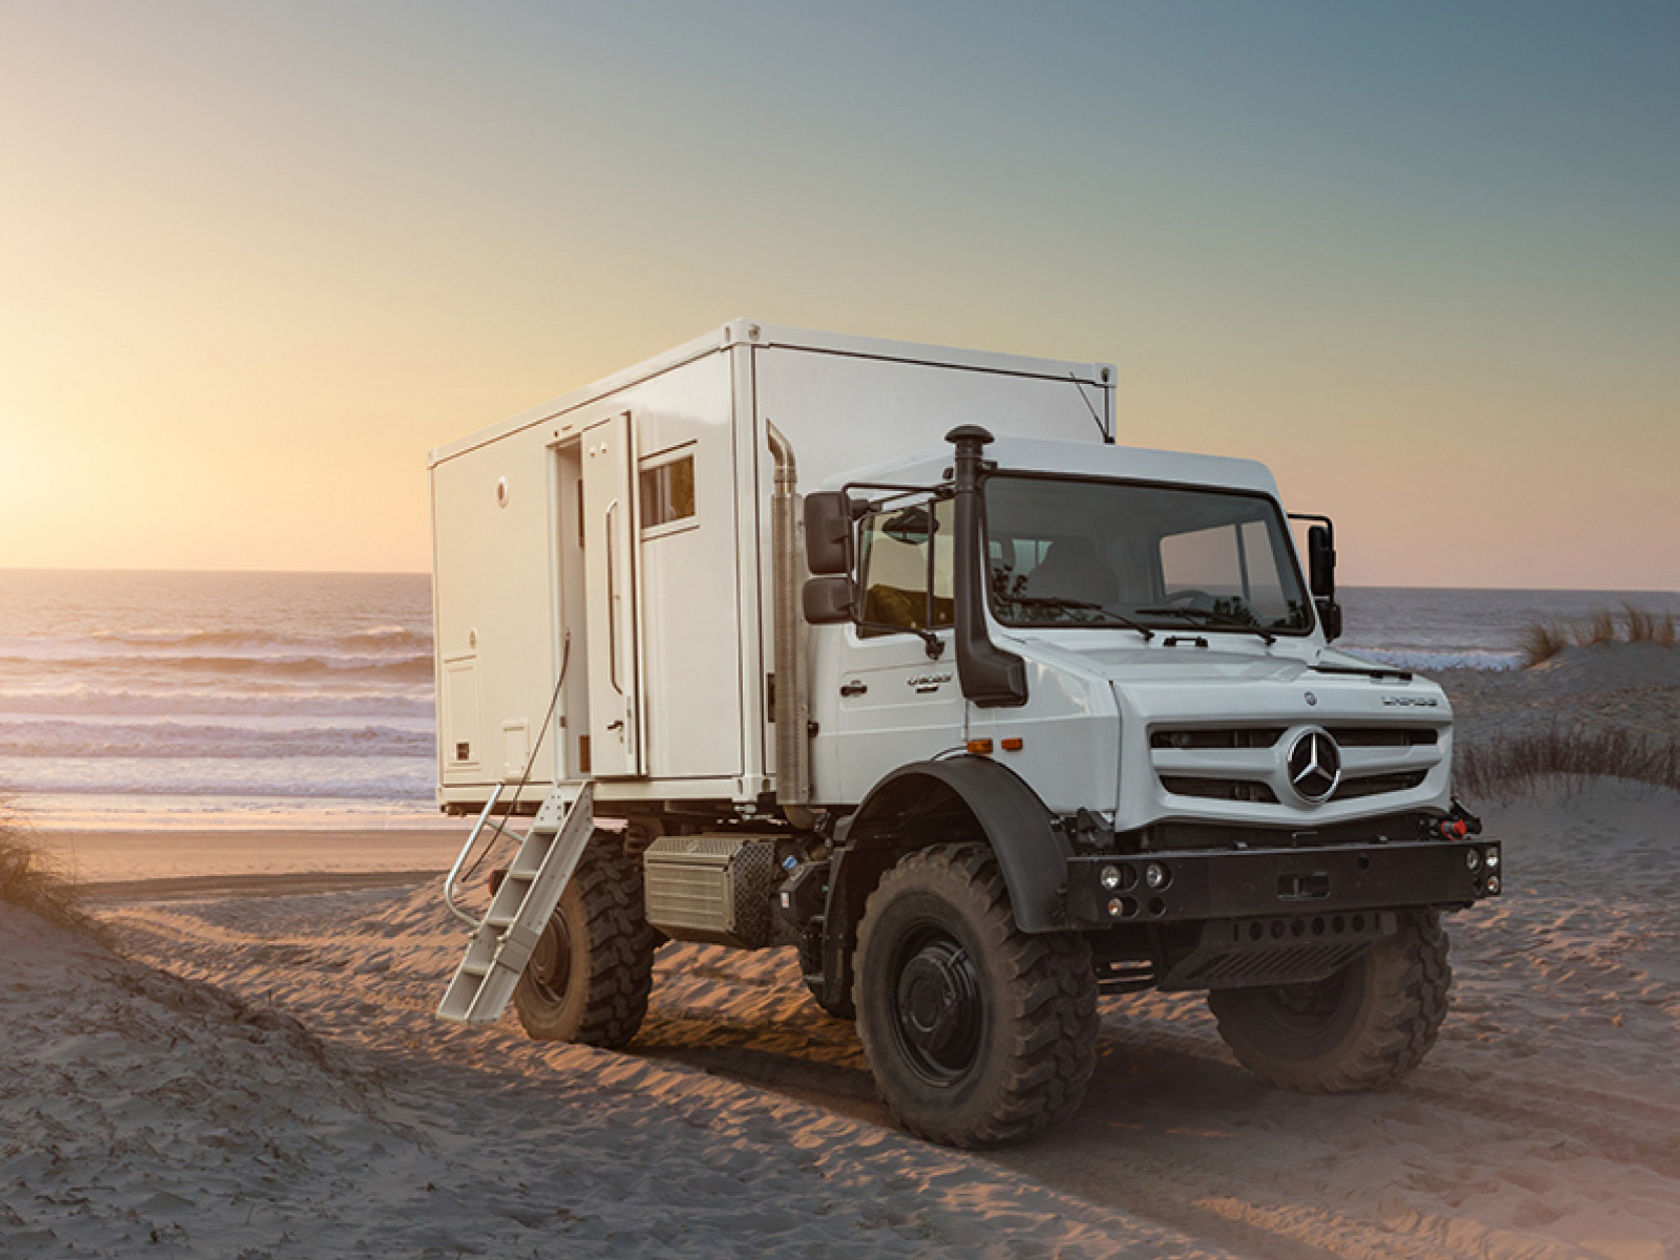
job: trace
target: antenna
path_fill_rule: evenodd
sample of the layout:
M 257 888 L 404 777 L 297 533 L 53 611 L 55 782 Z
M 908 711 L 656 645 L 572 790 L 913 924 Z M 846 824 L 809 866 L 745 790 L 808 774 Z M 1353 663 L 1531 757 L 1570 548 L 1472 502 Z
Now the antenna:
M 1114 436 L 1107 430 L 1097 412 L 1084 392 L 1083 383 L 1079 381 L 1075 373 L 1070 370 L 1069 378 L 1074 384 L 1079 395 L 1097 426 L 1105 444 L 1114 444 Z

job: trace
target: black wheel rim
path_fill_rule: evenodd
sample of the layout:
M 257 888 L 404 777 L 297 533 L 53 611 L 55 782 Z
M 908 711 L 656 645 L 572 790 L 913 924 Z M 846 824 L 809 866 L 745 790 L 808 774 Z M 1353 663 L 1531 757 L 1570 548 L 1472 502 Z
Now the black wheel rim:
M 1322 981 L 1275 986 L 1263 991 L 1271 1017 L 1276 1024 L 1295 1033 L 1309 1035 L 1324 1031 L 1336 1022 L 1342 1010 L 1347 984 L 1346 969 Z
M 891 976 L 894 1003 L 892 1025 L 894 1041 L 905 1062 L 919 1078 L 934 1086 L 950 1086 L 963 1079 L 977 1063 L 988 1020 L 980 974 L 969 951 L 942 925 L 924 921 L 911 927 L 894 953 Z
M 537 996 L 546 1004 L 559 1005 L 564 999 L 569 987 L 572 953 L 569 932 L 562 918 L 554 915 L 544 930 L 533 953 L 527 975 Z

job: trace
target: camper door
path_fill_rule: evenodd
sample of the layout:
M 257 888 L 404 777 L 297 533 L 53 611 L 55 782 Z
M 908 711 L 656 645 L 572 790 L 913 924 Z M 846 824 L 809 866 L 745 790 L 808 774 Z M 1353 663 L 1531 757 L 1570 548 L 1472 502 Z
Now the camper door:
M 622 413 L 584 430 L 582 462 L 590 746 L 590 770 L 595 777 L 633 777 L 645 773 L 640 714 L 638 657 L 639 623 L 633 433 L 630 414 Z

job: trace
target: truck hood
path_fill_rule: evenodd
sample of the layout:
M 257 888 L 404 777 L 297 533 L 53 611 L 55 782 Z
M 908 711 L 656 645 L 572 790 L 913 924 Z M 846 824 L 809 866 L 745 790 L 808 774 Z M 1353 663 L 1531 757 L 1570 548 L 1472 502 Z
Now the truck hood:
M 1163 646 L 1164 635 L 1145 645 L 1071 647 L 1065 638 L 1013 637 L 1009 644 L 1028 658 L 1032 671 L 1077 676 L 1111 692 L 1121 728 L 1116 828 L 1124 830 L 1171 819 L 1307 828 L 1418 808 L 1444 808 L 1450 800 L 1451 707 L 1438 685 L 1420 677 L 1334 671 L 1379 668 L 1308 641 L 1227 644 L 1209 635 L 1209 647 Z M 1310 800 L 1292 788 L 1291 751 L 1307 736 L 1329 740 L 1342 778 L 1326 799 Z
M 1201 692 L 1218 693 L 1224 712 L 1235 717 L 1236 696 L 1286 692 L 1294 700 L 1284 702 L 1307 718 L 1325 702 L 1348 705 L 1357 712 L 1384 712 L 1391 717 L 1405 714 L 1432 721 L 1449 721 L 1452 712 L 1444 692 L 1434 682 L 1416 675 L 1406 675 L 1306 640 L 1281 639 L 1269 648 L 1258 637 L 1231 642 L 1236 636 L 1208 636 L 1209 647 L 1163 646 L 1160 631 L 1153 642 L 1131 646 L 1078 647 L 1036 636 L 1010 636 L 1008 645 L 1043 665 L 1099 678 L 1139 697 L 1168 691 L 1187 700 Z M 1306 700 L 1306 690 L 1313 691 L 1314 701 Z M 1385 671 L 1378 675 L 1358 671 L 1366 670 Z

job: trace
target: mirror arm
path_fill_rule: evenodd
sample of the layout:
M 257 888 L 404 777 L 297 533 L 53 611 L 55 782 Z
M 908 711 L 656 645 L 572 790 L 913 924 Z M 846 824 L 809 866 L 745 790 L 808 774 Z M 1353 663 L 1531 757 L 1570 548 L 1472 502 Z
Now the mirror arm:
M 926 652 L 930 659 L 937 660 L 942 658 L 946 643 L 933 632 L 925 629 L 858 620 L 854 623 L 860 629 L 872 630 L 885 633 L 915 635 L 923 641 Z

